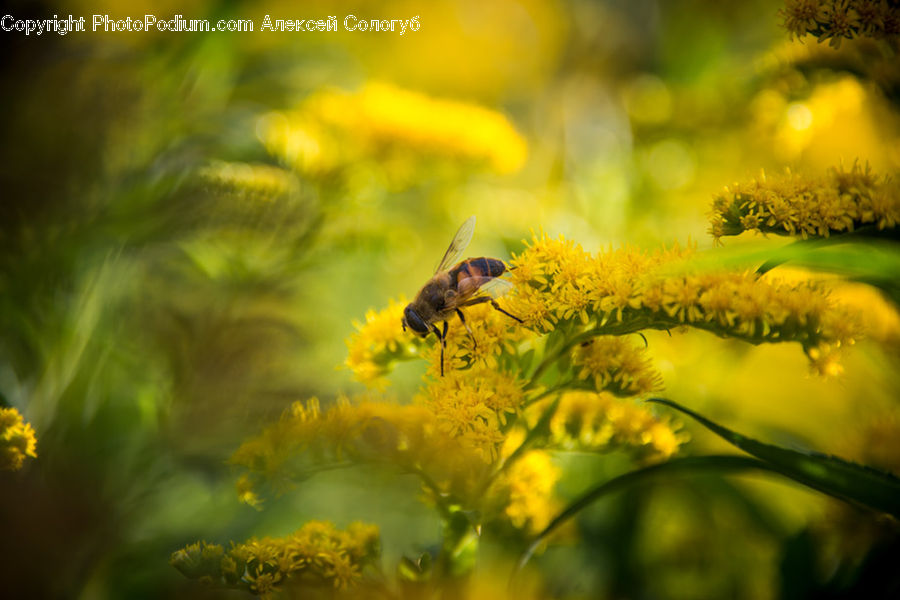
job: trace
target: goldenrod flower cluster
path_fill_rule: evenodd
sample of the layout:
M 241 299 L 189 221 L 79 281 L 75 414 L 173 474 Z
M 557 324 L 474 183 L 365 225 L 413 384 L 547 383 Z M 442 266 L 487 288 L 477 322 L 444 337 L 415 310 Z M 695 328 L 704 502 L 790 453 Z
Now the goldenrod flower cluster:
M 378 157 L 382 164 L 396 175 L 409 176 L 423 160 L 436 159 L 483 165 L 499 173 L 513 172 L 523 165 L 527 152 L 527 143 L 503 115 L 491 110 L 457 101 L 437 99 L 382 83 L 369 83 L 353 94 L 338 90 L 321 91 L 311 96 L 295 111 L 288 113 L 271 113 L 262 118 L 259 129 L 261 139 L 269 151 L 300 172 L 311 176 L 326 175 L 365 159 Z
M 600 451 L 607 451 L 621 448 L 631 451 L 639 458 L 652 461 L 664 460 L 672 457 L 686 440 L 686 436 L 677 431 L 677 426 L 656 417 L 650 410 L 627 399 L 617 398 L 611 394 L 580 391 L 570 391 L 564 393 L 550 422 L 550 445 L 561 448 Z M 540 404 L 534 408 L 542 408 Z
M 866 225 L 882 230 L 896 227 L 900 219 L 900 183 L 895 179 L 874 175 L 870 169 L 854 164 L 849 171 L 838 168 L 831 169 L 825 177 L 807 177 L 789 172 L 773 177 L 763 176 L 748 183 L 737 183 L 715 198 L 711 218 L 711 232 L 716 239 L 749 231 L 799 236 L 803 238 L 822 237 L 852 231 Z
M 543 450 L 532 450 L 527 452 L 506 471 L 489 492 L 493 496 L 492 502 L 501 506 L 504 515 L 513 526 L 531 533 L 536 533 L 544 529 L 559 510 L 559 503 L 553 495 L 554 488 L 561 474 L 560 468 L 555 465 L 550 454 Z
M 360 581 L 363 569 L 377 559 L 380 553 L 378 527 L 362 523 L 353 523 L 345 530 L 338 530 L 330 522 L 310 521 L 299 530 L 287 537 L 254 539 L 241 543 L 233 543 L 227 552 L 222 546 L 203 541 L 192 544 L 171 554 L 170 563 L 188 577 L 217 585 L 241 589 L 265 598 L 277 590 L 289 587 L 321 587 L 345 591 Z
M 601 335 L 632 333 L 645 329 L 668 329 L 684 325 L 752 343 L 799 342 L 810 357 L 815 369 L 829 372 L 838 348 L 854 341 L 858 326 L 853 315 L 829 299 L 823 290 L 810 283 L 779 283 L 750 272 L 729 271 L 695 272 L 689 262 L 695 253 L 692 248 L 674 248 L 649 254 L 628 247 L 591 255 L 570 241 L 543 236 L 533 238 L 531 245 L 511 262 L 512 279 L 516 286 L 508 301 L 509 310 L 523 318 L 527 326 L 539 331 L 559 331 L 568 336 L 573 326 L 578 329 L 572 338 L 575 342 L 583 342 Z
M 352 370 L 358 380 L 372 387 L 383 389 L 388 383 L 384 377 L 391 369 L 394 361 L 414 358 L 418 354 L 421 344 L 418 338 L 409 332 L 403 332 L 399 325 L 406 302 L 402 296 L 398 301 L 390 300 L 387 308 L 381 311 L 369 310 L 365 316 L 365 322 L 354 321 L 353 325 L 357 331 L 347 340 L 348 352 L 345 365 Z
M 424 404 L 401 405 L 394 402 L 342 398 L 323 411 L 315 399 L 305 403 L 296 402 L 276 423 L 268 427 L 258 436 L 244 442 L 231 458 L 231 463 L 244 467 L 247 471 L 241 482 L 241 497 L 253 505 L 260 501 L 256 491 L 265 483 L 279 493 L 315 472 L 318 466 L 351 463 L 385 463 L 409 472 L 427 475 L 432 493 L 466 496 L 471 493 L 477 479 L 490 468 L 490 457 L 496 455 L 498 441 L 485 420 L 493 424 L 498 420 L 491 411 L 476 404 L 476 400 L 459 393 L 455 404 L 440 415 Z M 474 423 L 459 426 L 459 413 L 473 416 Z
M 241 500 L 258 507 L 264 487 L 279 493 L 323 467 L 379 463 L 419 476 L 427 497 L 448 523 L 462 512 L 473 526 L 501 522 L 530 533 L 544 529 L 559 509 L 553 491 L 560 474 L 552 453 L 573 450 L 601 453 L 620 451 L 638 461 L 670 459 L 687 440 L 677 424 L 661 418 L 635 400 L 663 388 L 642 331 L 649 329 L 695 328 L 753 343 L 796 342 L 802 345 L 817 371 L 837 372 L 836 351 L 853 340 L 857 326 L 849 314 L 812 284 L 780 282 L 742 271 L 701 271 L 691 266 L 697 252 L 690 246 L 644 252 L 628 247 L 592 253 L 571 241 L 538 234 L 509 262 L 512 290 L 499 301 L 505 310 L 523 320 L 522 324 L 485 303 L 464 308 L 469 329 L 456 317 L 449 322 L 441 376 L 441 348 L 434 335 L 423 339 L 401 330 L 404 299 L 390 302 L 385 310 L 369 312 L 348 341 L 347 365 L 362 383 L 383 388 L 396 361 L 422 359 L 427 362 L 421 390 L 405 405 L 371 393 L 353 399 L 341 398 L 325 408 L 316 400 L 295 403 L 281 418 L 235 451 L 232 462 L 245 470 L 237 486 Z
M 807 34 L 813 35 L 821 41 L 830 40 L 830 45 L 839 49 L 842 40 L 857 37 L 869 37 L 877 39 L 895 39 L 900 33 L 900 16 L 895 3 L 885 0 L 786 0 L 784 9 L 779 12 L 784 19 L 784 27 L 794 36 L 800 38 Z
M 652 362 L 646 355 L 646 351 L 625 337 L 601 336 L 585 342 L 575 349 L 573 363 L 578 373 L 578 379 L 592 383 L 591 389 L 606 390 L 620 396 L 633 396 L 650 393 L 662 388 L 661 376 L 652 366 Z
M 0 408 L 0 470 L 17 470 L 21 469 L 27 457 L 36 458 L 36 441 L 34 429 L 30 424 L 25 422 L 21 414 L 14 408 Z

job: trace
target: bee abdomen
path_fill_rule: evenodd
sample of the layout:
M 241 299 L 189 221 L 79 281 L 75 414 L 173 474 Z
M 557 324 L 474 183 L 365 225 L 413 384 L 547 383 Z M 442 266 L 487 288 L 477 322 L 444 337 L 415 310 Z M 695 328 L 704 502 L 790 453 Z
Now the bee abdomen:
M 464 279 L 472 277 L 477 278 L 481 278 L 488 277 L 493 278 L 498 277 L 504 273 L 506 269 L 505 265 L 501 260 L 485 257 L 468 259 L 458 264 L 450 273 L 451 281 L 458 283 Z

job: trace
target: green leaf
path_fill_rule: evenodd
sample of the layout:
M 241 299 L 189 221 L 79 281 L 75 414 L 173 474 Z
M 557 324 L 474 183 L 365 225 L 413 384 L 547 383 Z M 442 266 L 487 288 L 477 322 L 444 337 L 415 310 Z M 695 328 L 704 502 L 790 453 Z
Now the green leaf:
M 522 373 L 526 373 L 530 368 L 535 356 L 535 349 L 531 348 L 524 353 L 519 359 L 520 371 Z
M 659 398 L 649 400 L 675 409 L 691 417 L 730 443 L 765 462 L 772 470 L 819 491 L 840 499 L 865 506 L 900 518 L 900 479 L 888 473 L 846 461 L 840 458 L 816 453 L 805 453 L 760 442 L 729 430 L 670 400 Z
M 699 471 L 730 472 L 740 472 L 750 470 L 774 470 L 772 466 L 758 459 L 742 456 L 729 456 L 725 455 L 679 458 L 626 473 L 605 482 L 589 490 L 571 503 L 538 534 L 520 557 L 515 572 L 520 571 L 530 559 L 536 549 L 561 525 L 595 502 L 608 495 L 660 475 Z

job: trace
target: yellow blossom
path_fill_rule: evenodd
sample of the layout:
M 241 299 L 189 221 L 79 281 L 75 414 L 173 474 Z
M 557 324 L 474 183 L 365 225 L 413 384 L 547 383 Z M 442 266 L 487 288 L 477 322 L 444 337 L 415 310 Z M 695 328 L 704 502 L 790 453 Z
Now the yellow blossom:
M 711 216 L 711 232 L 717 239 L 726 235 L 736 235 L 744 231 L 752 231 L 808 237 L 826 237 L 838 233 L 845 233 L 869 224 L 880 230 L 895 227 L 900 216 L 900 184 L 893 178 L 875 176 L 868 167 L 864 168 L 855 163 L 849 171 L 838 168 L 833 169 L 824 177 L 817 178 L 800 176 L 789 171 L 779 176 L 764 176 L 748 183 L 731 186 L 715 199 Z
M 507 414 L 516 412 L 522 403 L 523 395 L 520 383 L 502 372 L 489 369 L 474 369 L 462 371 L 452 371 L 444 377 L 440 377 L 426 387 L 424 396 L 419 399 L 433 414 L 437 425 L 440 430 L 470 447 L 476 449 L 487 462 L 495 461 L 504 438 L 501 427 L 506 424 Z
M 262 139 L 269 151 L 303 173 L 311 175 L 324 175 L 367 159 L 377 159 L 397 177 L 408 177 L 416 171 L 412 166 L 430 158 L 485 165 L 498 173 L 510 173 L 521 167 L 527 154 L 527 143 L 502 114 L 482 107 L 456 101 L 435 98 L 382 83 L 369 83 L 354 93 L 331 89 L 312 94 L 297 110 L 290 113 L 272 113 L 263 117 L 258 128 Z
M 357 331 L 347 340 L 348 352 L 345 364 L 353 373 L 356 379 L 372 387 L 383 388 L 387 383 L 384 377 L 393 361 L 411 358 L 417 354 L 420 343 L 419 339 L 411 333 L 403 331 L 400 325 L 404 308 L 408 302 L 402 297 L 398 300 L 390 300 L 387 308 L 380 311 L 368 310 L 365 316 L 365 323 L 353 322 Z
M 885 0 L 786 0 L 784 8 L 778 12 L 784 19 L 783 24 L 793 37 L 801 38 L 808 33 L 822 41 L 830 40 L 830 45 L 836 48 L 840 47 L 842 39 L 848 39 L 858 36 L 865 36 L 880 39 L 896 38 L 898 32 L 894 24 L 896 8 L 889 6 Z
M 533 450 L 527 452 L 507 470 L 501 478 L 496 481 L 490 493 L 501 496 L 500 503 L 504 506 L 503 513 L 513 526 L 525 530 L 529 533 L 536 533 L 544 529 L 558 511 L 558 503 L 553 496 L 554 487 L 560 476 L 560 469 L 555 465 L 547 451 Z
M 287 537 L 254 539 L 241 543 L 233 543 L 226 553 L 222 546 L 201 542 L 195 543 L 173 553 L 170 562 L 187 576 L 222 586 L 242 588 L 265 598 L 285 584 L 315 586 L 323 584 L 344 590 L 356 583 L 363 568 L 377 559 L 380 552 L 378 527 L 361 523 L 353 523 L 345 530 L 338 530 L 330 522 L 310 521 L 297 531 Z
M 619 399 L 607 393 L 572 391 L 564 393 L 550 422 L 551 443 L 562 448 L 576 448 L 597 451 L 626 450 L 654 460 L 666 459 L 674 455 L 685 439 L 671 424 L 654 416 L 650 410 L 627 399 Z M 545 402 L 533 409 L 532 419 L 545 408 Z
M 661 389 L 661 377 L 653 368 L 643 349 L 623 337 L 600 336 L 581 345 L 575 350 L 574 363 L 580 380 L 591 380 L 596 391 L 606 390 L 618 395 L 638 395 Z
M 21 469 L 27 457 L 36 458 L 36 439 L 34 429 L 30 424 L 25 422 L 21 414 L 14 408 L 0 408 L 0 470 L 16 470 Z

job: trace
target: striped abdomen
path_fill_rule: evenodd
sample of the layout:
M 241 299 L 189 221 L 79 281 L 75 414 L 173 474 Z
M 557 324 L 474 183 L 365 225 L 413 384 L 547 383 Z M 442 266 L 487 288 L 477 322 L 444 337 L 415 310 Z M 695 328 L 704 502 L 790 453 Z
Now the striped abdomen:
M 484 257 L 468 259 L 458 264 L 448 272 L 451 286 L 456 288 L 461 296 L 466 296 L 475 292 L 478 288 L 494 278 L 498 277 L 504 273 L 506 269 L 505 265 L 501 260 Z

